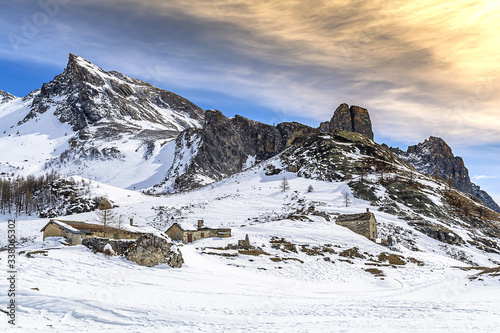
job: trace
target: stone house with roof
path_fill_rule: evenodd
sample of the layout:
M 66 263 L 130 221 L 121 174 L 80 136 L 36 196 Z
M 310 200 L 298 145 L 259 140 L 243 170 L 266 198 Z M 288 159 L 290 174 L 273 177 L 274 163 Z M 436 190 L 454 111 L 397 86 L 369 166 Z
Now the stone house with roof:
M 355 214 L 347 214 L 339 215 L 336 220 L 336 224 L 347 228 L 354 232 L 364 236 L 370 240 L 374 240 L 378 238 L 377 226 L 377 222 L 374 214 L 370 212 L 368 208 L 365 213 Z
M 195 241 L 203 238 L 218 237 L 224 238 L 231 237 L 231 228 L 211 228 L 204 226 L 204 220 L 198 220 L 197 228 L 188 224 L 174 223 L 165 233 L 173 240 L 181 241 L 184 243 L 191 243 Z
M 86 223 L 82 221 L 72 221 L 55 219 L 51 219 L 41 230 L 43 233 L 43 240 L 47 237 L 63 237 L 67 240 L 69 245 L 74 245 L 81 244 L 82 239 L 92 237 L 98 237 L 118 239 L 136 239 L 145 234 L 140 232 L 135 232 L 128 230 L 102 225 Z

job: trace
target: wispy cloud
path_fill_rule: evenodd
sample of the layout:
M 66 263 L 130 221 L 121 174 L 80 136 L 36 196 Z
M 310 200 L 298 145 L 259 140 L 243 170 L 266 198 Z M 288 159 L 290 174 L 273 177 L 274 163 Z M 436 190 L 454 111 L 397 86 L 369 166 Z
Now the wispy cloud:
M 431 135 L 442 136 L 453 145 L 464 145 L 500 142 L 500 118 L 496 107 L 500 104 L 500 72 L 495 70 L 500 62 L 498 25 L 499 3 L 495 1 L 370 1 L 314 0 L 307 2 L 299 0 L 258 0 L 182 1 L 82 0 L 70 1 L 39 30 L 37 37 L 22 45 L 19 52 L 13 54 L 7 39 L 1 39 L 0 57 L 17 57 L 61 66 L 70 51 L 86 57 L 107 69 L 114 69 L 150 81 L 164 88 L 171 89 L 180 86 L 222 93 L 292 116 L 308 116 L 312 123 L 327 119 L 341 101 L 366 107 L 371 111 L 376 132 L 396 140 L 413 143 Z M 2 12 L 1 29 L 7 33 L 21 33 L 24 17 L 31 18 L 40 6 L 27 6 L 24 0 L 9 5 Z
M 476 175 L 471 178 L 475 180 L 488 179 L 497 179 L 498 177 L 499 176 L 495 176 L 481 175 Z

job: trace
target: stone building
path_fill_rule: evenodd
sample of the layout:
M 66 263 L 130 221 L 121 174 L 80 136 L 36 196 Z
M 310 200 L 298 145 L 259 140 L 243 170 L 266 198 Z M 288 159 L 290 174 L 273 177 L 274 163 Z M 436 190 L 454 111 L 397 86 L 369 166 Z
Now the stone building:
M 68 244 L 73 245 L 81 244 L 82 239 L 92 237 L 98 237 L 118 239 L 136 239 L 145 234 L 144 233 L 138 232 L 106 226 L 86 223 L 82 221 L 69 221 L 65 220 L 51 219 L 41 230 L 43 233 L 43 240 L 47 237 L 64 237 L 68 242 Z
M 222 238 L 231 237 L 231 228 L 211 228 L 204 226 L 204 221 L 199 219 L 197 227 L 191 226 L 187 224 L 174 223 L 165 233 L 173 240 L 181 241 L 184 243 L 190 243 L 195 241 L 199 239 L 213 237 L 220 237 Z
M 336 224 L 340 225 L 349 229 L 352 231 L 364 236 L 371 240 L 375 240 L 378 236 L 377 229 L 377 222 L 373 213 L 372 214 L 367 207 L 366 213 L 354 214 L 347 214 L 339 215 L 336 220 Z

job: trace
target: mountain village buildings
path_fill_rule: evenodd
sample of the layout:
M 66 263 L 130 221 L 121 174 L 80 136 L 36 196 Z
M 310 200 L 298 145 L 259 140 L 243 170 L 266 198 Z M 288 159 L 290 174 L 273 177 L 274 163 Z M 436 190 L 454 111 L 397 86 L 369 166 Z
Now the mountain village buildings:
M 377 226 L 377 222 L 373 213 L 370 212 L 368 208 L 365 213 L 355 214 L 347 214 L 339 215 L 336 220 L 336 224 L 347 228 L 354 232 L 364 236 L 370 240 L 374 240 L 378 238 Z
M 224 238 L 231 237 L 231 228 L 211 228 L 204 226 L 204 220 L 198 220 L 198 224 L 196 228 L 187 224 L 183 224 L 175 223 L 165 232 L 172 240 L 176 240 L 181 241 L 184 243 L 191 243 L 201 238 L 218 237 Z
M 136 239 L 145 234 L 144 233 L 131 231 L 108 226 L 86 223 L 82 221 L 72 221 L 55 219 L 51 219 L 41 230 L 43 233 L 43 239 L 50 237 L 63 237 L 67 240 L 69 245 L 74 245 L 81 244 L 82 239 L 92 237 L 100 237 L 118 239 Z
M 118 239 L 136 239 L 146 233 L 131 231 L 129 227 L 127 229 L 87 223 L 80 221 L 74 221 L 55 219 L 51 219 L 41 230 L 44 240 L 48 237 L 64 237 L 67 241 L 69 245 L 74 245 L 81 244 L 83 239 L 93 237 L 98 237 Z M 226 238 L 231 237 L 231 228 L 212 228 L 204 226 L 204 220 L 199 220 L 196 227 L 187 223 L 176 222 L 165 232 L 172 240 L 190 243 L 200 239 L 214 237 Z M 347 214 L 339 215 L 336 220 L 336 224 L 347 228 L 354 232 L 364 236 L 371 240 L 378 239 L 377 226 L 377 222 L 373 213 L 368 210 L 364 213 L 358 214 Z M 135 228 L 131 220 L 130 225 Z

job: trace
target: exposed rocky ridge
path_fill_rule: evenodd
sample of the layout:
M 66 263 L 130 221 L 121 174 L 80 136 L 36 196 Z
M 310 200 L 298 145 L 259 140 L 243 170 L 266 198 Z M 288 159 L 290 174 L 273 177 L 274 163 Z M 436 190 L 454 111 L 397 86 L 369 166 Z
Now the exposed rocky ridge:
M 6 103 L 7 103 L 16 99 L 17 99 L 17 97 L 7 92 L 0 90 L 0 105 Z
M 163 135 L 175 136 L 187 128 L 199 126 L 204 118 L 204 111 L 189 101 L 175 94 L 155 87 L 145 82 L 131 78 L 114 71 L 107 72 L 77 55 L 70 54 L 66 69 L 50 82 L 44 84 L 38 93 L 34 96 L 30 111 L 22 122 L 24 122 L 52 108 L 55 110 L 54 114 L 61 122 L 70 124 L 75 131 L 84 129 L 91 125 L 95 125 L 104 120 L 106 128 L 115 127 L 117 131 L 123 131 L 135 133 L 142 131 L 140 121 L 146 121 L 158 127 L 152 129 L 163 131 Z
M 319 127 L 320 132 L 332 132 L 341 131 L 356 132 L 364 135 L 373 140 L 374 136 L 371 122 L 368 110 L 357 106 L 350 106 L 344 103 L 343 102 L 335 111 L 333 116 L 330 121 L 322 122 Z
M 443 139 L 431 136 L 428 140 L 413 146 L 408 147 L 408 151 L 403 151 L 397 148 L 390 148 L 395 154 L 411 163 L 420 172 L 430 175 L 436 175 L 445 180 L 452 182 L 457 189 L 465 193 L 471 194 L 479 199 L 491 209 L 500 213 L 500 208 L 489 195 L 485 191 L 481 190 L 479 186 L 471 182 L 468 169 L 466 167 L 462 158 L 453 154 L 452 150 Z
M 475 198 L 453 188 L 441 179 L 418 172 L 412 165 L 392 152 L 388 147 L 376 143 L 357 133 L 341 131 L 336 133 L 322 134 L 306 134 L 296 139 L 291 147 L 287 149 L 264 168 L 269 175 L 273 175 L 285 171 L 297 173 L 300 177 L 336 182 L 341 181 L 347 182 L 354 197 L 369 201 L 381 211 L 395 215 L 404 220 L 415 230 L 444 243 L 461 246 L 466 243 L 483 251 L 500 253 L 500 245 L 497 241 L 500 237 L 500 214 L 488 209 Z M 467 240 L 451 230 L 456 227 L 467 232 Z
M 290 146 L 295 138 L 303 134 L 315 132 L 314 128 L 294 122 L 284 123 L 273 126 L 257 122 L 237 115 L 233 118 L 227 118 L 219 110 L 207 110 L 203 129 L 191 129 L 184 132 L 176 139 L 176 157 L 164 183 L 157 187 L 161 191 L 176 191 L 193 189 L 215 181 L 219 181 L 248 167 L 274 156 Z

